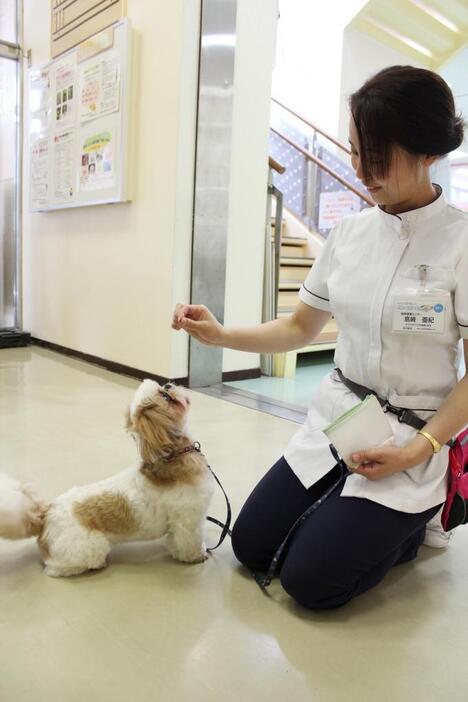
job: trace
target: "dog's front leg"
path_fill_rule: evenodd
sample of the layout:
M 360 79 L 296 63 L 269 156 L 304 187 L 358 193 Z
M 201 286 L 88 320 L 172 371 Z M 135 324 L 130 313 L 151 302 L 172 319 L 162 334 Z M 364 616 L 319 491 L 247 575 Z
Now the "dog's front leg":
M 166 542 L 169 551 L 176 560 L 189 563 L 201 563 L 207 559 L 207 553 L 204 541 L 204 514 L 201 520 L 199 514 L 190 516 L 186 512 L 182 514 L 172 514 L 169 521 L 169 527 Z

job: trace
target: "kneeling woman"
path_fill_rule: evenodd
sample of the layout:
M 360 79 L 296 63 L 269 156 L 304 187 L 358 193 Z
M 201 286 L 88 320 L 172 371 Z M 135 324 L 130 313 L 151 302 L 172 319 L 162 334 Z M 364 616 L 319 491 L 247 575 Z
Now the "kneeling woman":
M 425 537 L 427 523 L 436 516 L 446 497 L 447 447 L 443 445 L 468 423 L 468 377 L 457 380 L 459 339 L 463 337 L 465 357 L 468 361 L 468 216 L 448 204 L 439 186 L 430 182 L 429 168 L 438 158 L 459 147 L 463 140 L 463 123 L 455 113 L 454 100 L 448 85 L 436 73 L 411 67 L 397 66 L 382 70 L 351 96 L 350 138 L 353 167 L 378 206 L 343 219 L 331 233 L 301 289 L 294 315 L 247 329 L 224 329 L 205 306 L 177 305 L 172 328 L 183 329 L 201 342 L 252 352 L 275 353 L 303 347 L 317 336 L 332 313 L 340 330 L 334 361 L 345 377 L 374 391 L 395 406 L 411 409 L 427 422 L 422 434 L 389 414 L 397 446 L 362 452 L 352 457 L 359 465 L 340 490 L 336 490 L 296 531 L 277 568 L 284 588 L 299 603 L 314 610 L 339 607 L 379 583 L 392 566 L 414 559 Z M 334 371 L 324 378 L 311 404 L 306 421 L 287 446 L 283 456 L 266 474 L 245 503 L 233 528 L 232 543 L 237 559 L 253 570 L 266 571 L 276 551 L 296 519 L 335 482 L 340 472 L 322 429 L 359 401 Z M 400 314 L 406 296 L 416 294 L 425 296 L 436 290 L 443 302 L 424 320 Z

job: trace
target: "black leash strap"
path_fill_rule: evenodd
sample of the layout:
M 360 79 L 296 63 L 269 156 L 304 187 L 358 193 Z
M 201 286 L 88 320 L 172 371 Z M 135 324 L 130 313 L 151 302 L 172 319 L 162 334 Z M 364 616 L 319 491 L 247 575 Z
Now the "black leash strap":
M 216 524 L 222 528 L 221 534 L 217 544 L 212 547 L 207 549 L 208 552 L 211 552 L 218 548 L 223 542 L 227 535 L 231 536 L 230 523 L 231 525 L 232 512 L 230 503 L 226 493 L 221 483 L 216 475 L 209 465 L 208 467 L 212 474 L 223 493 L 226 501 L 227 513 L 226 519 L 226 523 L 224 524 L 220 521 L 210 516 L 207 516 L 207 520 L 211 522 Z
M 304 512 L 294 523 L 278 548 L 272 560 L 266 575 L 262 576 L 250 570 L 252 576 L 265 594 L 268 594 L 267 589 L 271 582 L 275 574 L 279 561 L 284 550 L 293 535 L 301 524 L 314 512 L 319 508 L 322 504 L 340 485 L 344 484 L 347 477 L 351 474 L 346 465 L 339 457 L 334 447 L 330 444 L 330 448 L 339 465 L 342 472 L 338 480 L 337 480 L 311 505 Z

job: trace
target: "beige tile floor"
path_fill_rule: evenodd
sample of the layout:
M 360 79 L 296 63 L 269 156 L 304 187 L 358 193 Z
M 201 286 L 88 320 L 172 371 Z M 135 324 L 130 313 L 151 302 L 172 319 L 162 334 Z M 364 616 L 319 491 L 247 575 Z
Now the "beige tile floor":
M 108 570 L 72 579 L 53 580 L 43 575 L 35 542 L 0 543 L 0 702 L 186 702 L 273 702 L 284 700 L 291 702 L 381 702 L 465 702 L 468 698 L 468 526 L 444 553 L 424 548 L 416 564 L 401 566 L 390 573 L 384 584 L 338 611 L 310 613 L 294 605 L 275 582 L 269 600 L 237 566 L 228 542 L 203 565 L 185 566 L 167 557 L 163 543 L 124 545 L 114 550 Z M 37 481 L 49 498 L 71 486 L 102 478 L 130 464 L 135 458 L 133 443 L 123 430 L 123 410 L 138 382 L 36 348 L 0 350 L 0 469 L 25 479 Z M 296 427 L 291 423 L 194 392 L 191 428 L 230 493 L 235 514 L 256 481 L 279 455 Z M 223 499 L 217 495 L 209 512 L 224 517 Z M 208 530 L 213 541 L 217 531 Z

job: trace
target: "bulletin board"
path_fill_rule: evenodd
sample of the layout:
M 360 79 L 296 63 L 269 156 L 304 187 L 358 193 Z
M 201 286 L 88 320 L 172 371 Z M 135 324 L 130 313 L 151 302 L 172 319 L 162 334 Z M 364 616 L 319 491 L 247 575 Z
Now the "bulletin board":
M 126 177 L 129 105 L 130 101 L 130 23 L 126 18 L 90 38 L 46 65 L 29 71 L 29 99 L 30 209 L 34 212 L 128 201 Z

